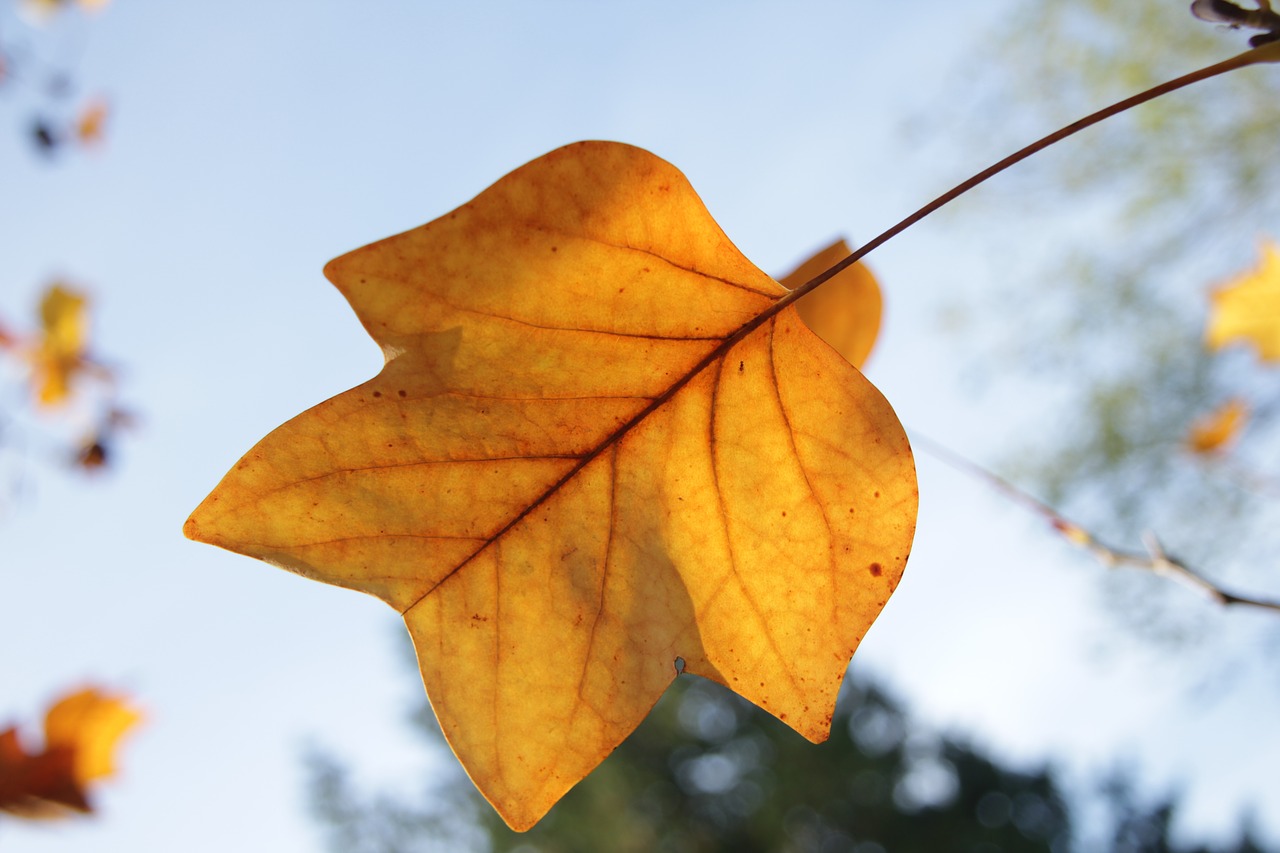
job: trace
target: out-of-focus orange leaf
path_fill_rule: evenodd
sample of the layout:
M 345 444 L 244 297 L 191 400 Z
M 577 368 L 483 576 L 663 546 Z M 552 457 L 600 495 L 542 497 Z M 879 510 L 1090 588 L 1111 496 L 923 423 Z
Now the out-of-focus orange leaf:
M 45 732 L 47 746 L 69 748 L 75 752 L 75 777 L 81 784 L 110 776 L 115 773 L 114 756 L 119 738 L 140 720 L 140 714 L 120 698 L 106 695 L 94 688 L 88 688 L 67 696 L 55 704 L 46 715 Z
M 122 699 L 91 687 L 68 695 L 54 704 L 46 714 L 43 750 L 30 751 L 24 747 L 14 727 L 0 733 L 0 811 L 30 819 L 64 818 L 73 812 L 92 812 L 88 785 L 115 773 L 114 756 L 122 736 L 140 720 L 140 714 Z
M 1212 294 L 1209 321 L 1206 333 L 1206 343 L 1212 349 L 1219 349 L 1234 342 L 1246 342 L 1256 347 L 1261 358 L 1268 361 L 1280 361 L 1280 247 L 1272 241 L 1265 241 L 1261 248 L 1261 260 L 1258 267 L 1233 279 Z
M 75 6 L 91 11 L 98 11 L 104 8 L 109 4 L 110 0 L 22 0 L 21 9 L 37 20 L 47 20 L 70 7 Z
M 39 403 L 48 406 L 60 404 L 70 396 L 72 384 L 76 376 L 87 368 L 88 320 L 87 299 L 83 294 L 59 284 L 54 284 L 45 291 L 40 304 L 41 335 L 31 354 L 33 370 L 33 383 Z
M 746 260 L 722 233 L 680 171 L 644 150 L 594 141 L 561 148 L 514 171 L 472 201 L 433 222 L 342 256 L 325 268 L 387 357 L 379 376 L 302 414 L 271 433 L 238 462 L 186 523 L 187 536 L 260 558 L 312 578 L 375 594 L 403 614 L 415 643 L 424 682 L 446 736 L 476 784 L 512 827 L 526 829 L 630 734 L 682 668 L 734 689 L 815 742 L 827 738 L 835 698 L 851 654 L 899 581 L 910 548 L 918 497 L 906 435 L 887 402 L 850 363 L 806 327 L 793 306 L 779 308 L 785 289 Z
M 1249 408 L 1246 402 L 1238 398 L 1232 398 L 1212 411 L 1194 421 L 1189 429 L 1186 439 L 1187 448 L 1198 454 L 1206 454 L 1224 451 L 1239 435 L 1248 421 Z
M 865 265 L 859 262 L 847 268 L 797 302 L 796 310 L 809 327 L 838 351 L 854 366 L 862 368 L 878 337 L 882 312 L 882 297 L 876 279 Z M 852 253 L 845 240 L 841 239 L 822 249 L 779 280 L 786 289 L 795 289 L 828 269 Z
M 78 116 L 75 126 L 75 133 L 77 138 L 82 144 L 93 145 L 101 142 L 104 134 L 105 124 L 109 114 L 109 109 L 107 101 L 101 98 L 95 98 L 86 104 Z
M 39 21 L 44 21 L 48 20 L 71 4 L 72 0 L 21 0 L 20 9 L 27 14 L 29 18 Z

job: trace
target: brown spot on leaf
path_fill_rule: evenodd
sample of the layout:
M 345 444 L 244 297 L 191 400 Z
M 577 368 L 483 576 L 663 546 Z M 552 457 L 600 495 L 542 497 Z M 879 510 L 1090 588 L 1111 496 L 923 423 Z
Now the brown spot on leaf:
M 881 576 L 882 572 L 882 568 L 881 564 L 877 562 L 872 562 L 868 568 L 871 575 L 877 577 Z

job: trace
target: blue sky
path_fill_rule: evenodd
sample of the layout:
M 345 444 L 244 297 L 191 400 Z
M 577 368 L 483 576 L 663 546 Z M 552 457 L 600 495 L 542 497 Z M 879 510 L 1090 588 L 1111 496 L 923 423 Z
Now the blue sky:
M 382 356 L 319 270 L 329 258 L 444 214 L 519 164 L 575 139 L 615 139 L 648 148 L 683 169 L 732 240 L 762 268 L 780 273 L 837 234 L 865 240 L 985 162 L 985 154 L 947 144 L 969 125 L 949 107 L 989 25 L 1015 2 L 914 4 L 909 18 L 894 4 L 840 3 L 397 3 L 145 4 L 120 0 L 88 23 L 76 77 L 115 105 L 103 149 L 43 162 L 27 149 L 19 100 L 1 98 L 0 317 L 28 317 L 44 282 L 63 275 L 95 294 L 95 346 L 120 368 L 125 396 L 143 416 L 112 472 L 91 482 L 60 472 L 33 452 L 23 463 L 34 485 L 0 519 L 0 718 L 31 721 L 63 687 L 92 680 L 133 693 L 149 718 L 123 751 L 121 777 L 102 789 L 100 817 L 57 827 L 0 826 L 15 850 L 317 850 L 321 840 L 303 810 L 303 745 L 322 742 L 354 761 L 367 778 L 411 783 L 428 770 L 403 719 L 422 689 L 397 650 L 398 618 L 375 599 L 318 584 L 182 538 L 181 522 L 243 452 L 278 423 L 378 372 Z M 1002 757 L 1024 763 L 1051 757 L 1077 778 L 1135 761 L 1155 790 L 1186 790 L 1189 834 L 1220 833 L 1249 803 L 1277 815 L 1274 670 L 1240 671 L 1218 700 L 1205 702 L 1196 649 L 1172 653 L 1128 641 L 1099 607 L 1099 570 L 974 481 L 922 456 L 920 532 L 906 578 L 853 664 L 890 681 L 926 723 L 955 727 Z M 943 307 L 988 293 L 988 272 L 1001 261 L 1002 241 L 963 239 L 943 219 L 919 225 L 869 258 L 886 291 L 886 328 L 867 371 L 909 426 L 981 459 L 996 459 L 1011 429 L 1035 425 L 1035 399 L 997 419 L 962 384 L 955 340 L 939 330 Z M 1205 608 L 1195 616 L 1204 635 L 1260 631 L 1271 617 Z M 935 114 L 929 136 L 904 134 L 904 121 Z

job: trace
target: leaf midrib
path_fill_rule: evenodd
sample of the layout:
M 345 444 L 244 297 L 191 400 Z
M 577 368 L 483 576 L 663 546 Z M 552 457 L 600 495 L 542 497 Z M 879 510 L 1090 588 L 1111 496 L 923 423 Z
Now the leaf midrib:
M 404 616 L 441 586 L 459 573 L 477 557 L 550 499 L 604 452 L 613 446 L 669 401 L 707 368 L 723 359 L 731 349 L 798 299 L 856 261 L 864 251 L 853 254 L 806 284 L 781 296 L 773 303 L 732 332 L 646 406 L 604 438 L 554 483 L 548 487 L 502 527 L 484 540 L 478 548 L 416 598 L 401 612 Z

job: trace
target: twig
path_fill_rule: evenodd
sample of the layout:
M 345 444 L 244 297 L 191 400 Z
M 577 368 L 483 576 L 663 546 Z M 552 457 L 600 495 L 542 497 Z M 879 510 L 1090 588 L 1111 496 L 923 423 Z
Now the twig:
M 1244 27 L 1266 31 L 1252 37 L 1249 41 L 1251 46 L 1256 47 L 1280 40 L 1280 15 L 1273 11 L 1269 0 L 1257 0 L 1258 9 L 1253 10 L 1241 8 L 1228 0 L 1194 0 L 1191 6 L 1191 11 L 1194 16 L 1206 21 L 1223 24 L 1232 29 Z
M 1181 561 L 1167 554 L 1153 532 L 1143 533 L 1145 552 L 1128 551 L 1107 545 L 1051 507 L 1005 479 L 933 440 L 912 431 L 912 445 L 951 467 L 988 484 L 1011 500 L 1043 518 L 1057 532 L 1070 543 L 1082 549 L 1107 568 L 1135 568 L 1174 579 L 1196 590 L 1219 605 L 1240 605 L 1280 612 L 1280 600 L 1243 595 L 1228 591 Z

